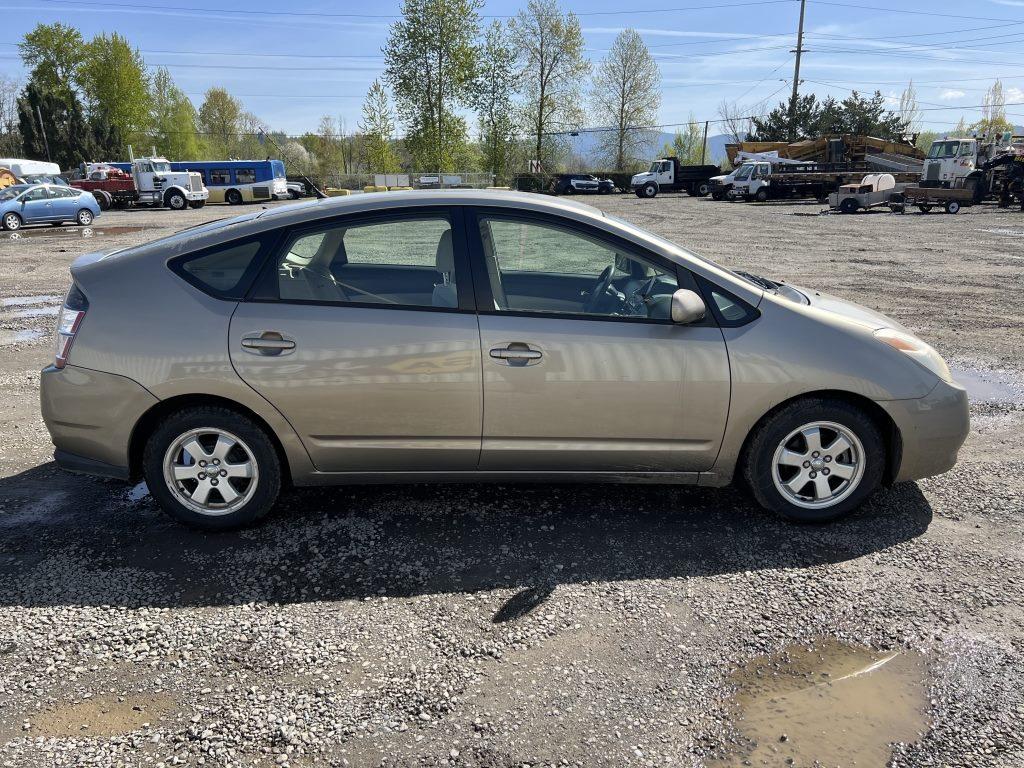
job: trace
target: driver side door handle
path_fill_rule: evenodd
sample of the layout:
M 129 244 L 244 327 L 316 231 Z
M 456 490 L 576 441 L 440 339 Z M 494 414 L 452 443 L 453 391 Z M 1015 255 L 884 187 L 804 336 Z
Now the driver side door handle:
M 489 354 L 492 359 L 510 366 L 519 367 L 536 364 L 544 357 L 542 351 L 522 342 L 510 342 L 506 346 L 490 348 Z

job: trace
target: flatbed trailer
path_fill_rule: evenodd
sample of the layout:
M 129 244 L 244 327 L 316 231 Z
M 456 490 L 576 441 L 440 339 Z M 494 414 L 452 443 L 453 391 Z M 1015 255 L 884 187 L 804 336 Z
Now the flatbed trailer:
M 864 163 L 838 163 L 834 164 L 800 163 L 773 163 L 766 161 L 751 162 L 752 168 L 746 179 L 735 178 L 730 195 L 734 198 L 763 202 L 772 199 L 790 199 L 813 198 L 823 203 L 828 202 L 828 197 L 844 185 L 858 182 L 872 170 Z M 921 178 L 917 172 L 897 172 L 891 174 L 896 184 L 915 183 Z
M 935 207 L 942 207 L 947 213 L 954 214 L 958 212 L 961 207 L 969 207 L 975 203 L 978 196 L 975 189 L 961 187 L 957 188 L 935 187 L 915 185 L 906 187 L 901 194 L 895 195 L 890 203 L 890 209 L 896 212 L 905 213 L 907 206 L 916 206 L 922 213 L 928 213 Z

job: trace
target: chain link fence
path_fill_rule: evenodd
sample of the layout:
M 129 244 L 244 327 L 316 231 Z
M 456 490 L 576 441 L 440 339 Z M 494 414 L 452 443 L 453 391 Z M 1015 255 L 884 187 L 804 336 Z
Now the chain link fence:
M 377 174 L 365 173 L 351 174 L 338 172 L 321 175 L 311 175 L 311 179 L 323 188 L 361 190 L 369 186 L 376 187 L 426 189 L 455 188 L 485 188 L 495 186 L 495 176 L 487 172 L 439 172 L 421 171 L 389 174 Z

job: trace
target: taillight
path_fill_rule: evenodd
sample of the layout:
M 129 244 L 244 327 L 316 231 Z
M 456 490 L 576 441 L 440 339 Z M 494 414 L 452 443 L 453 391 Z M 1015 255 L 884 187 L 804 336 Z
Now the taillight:
M 65 367 L 72 344 L 88 309 L 88 300 L 77 285 L 73 284 L 67 295 L 66 299 L 58 317 L 55 342 L 55 367 L 59 369 Z

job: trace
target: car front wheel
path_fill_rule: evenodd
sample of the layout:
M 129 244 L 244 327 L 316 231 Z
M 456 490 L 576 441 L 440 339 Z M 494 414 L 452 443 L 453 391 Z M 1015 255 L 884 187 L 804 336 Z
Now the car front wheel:
M 84 226 L 89 226 L 93 223 L 94 217 L 93 213 L 87 209 L 81 209 L 78 213 L 76 219 L 79 225 Z
M 886 454 L 884 441 L 879 427 L 865 412 L 855 406 L 840 400 L 809 398 L 786 406 L 766 420 L 757 428 L 746 450 L 743 470 L 745 481 L 759 504 L 787 519 L 804 522 L 822 522 L 838 518 L 859 506 L 881 483 Z
M 193 527 L 211 530 L 226 530 L 250 525 L 268 513 L 277 499 L 281 483 L 281 466 L 275 447 L 264 429 L 245 416 L 228 409 L 213 406 L 190 408 L 169 416 L 160 424 L 147 441 L 143 459 L 144 476 L 151 493 L 165 511 L 180 522 Z
M 15 213 L 8 213 L 3 216 L 2 221 L 3 229 L 11 231 L 20 229 L 23 223 L 21 217 Z

